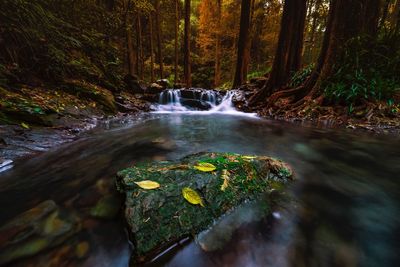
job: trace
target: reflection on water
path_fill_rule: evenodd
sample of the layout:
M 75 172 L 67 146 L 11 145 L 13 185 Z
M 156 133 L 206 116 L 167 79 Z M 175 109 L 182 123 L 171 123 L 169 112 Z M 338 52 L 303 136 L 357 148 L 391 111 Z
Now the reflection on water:
M 52 266 L 127 266 L 130 252 L 123 228 L 117 217 L 112 216 L 97 207 L 102 203 L 107 203 L 105 210 L 110 210 L 108 203 L 100 201 L 116 195 L 111 183 L 116 171 L 140 160 L 176 159 L 193 152 L 214 151 L 267 155 L 278 157 L 291 164 L 295 170 L 297 180 L 289 190 L 293 202 L 278 208 L 274 217 L 243 224 L 235 233 L 223 249 L 207 253 L 194 241 L 157 259 L 149 266 L 396 266 L 400 258 L 398 252 L 400 244 L 400 184 L 398 180 L 400 169 L 400 140 L 388 136 L 380 137 L 345 132 L 297 127 L 286 124 L 276 124 L 253 118 L 220 115 L 206 116 L 194 115 L 153 114 L 146 118 L 143 123 L 131 127 L 111 126 L 109 130 L 100 131 L 85 139 L 26 161 L 7 172 L 0 174 L 1 225 L 26 210 L 46 200 L 54 200 L 59 209 L 76 217 L 79 225 L 79 231 L 60 245 L 43 249 L 38 255 L 14 261 L 13 265 Z M 0 237 L 0 248 L 8 246 Z

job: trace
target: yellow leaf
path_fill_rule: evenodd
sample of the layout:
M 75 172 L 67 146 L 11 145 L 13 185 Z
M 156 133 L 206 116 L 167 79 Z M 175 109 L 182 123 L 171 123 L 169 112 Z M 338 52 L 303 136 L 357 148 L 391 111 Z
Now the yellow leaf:
M 160 187 L 160 184 L 156 182 L 149 180 L 143 180 L 145 181 L 135 182 L 135 184 L 136 184 L 140 187 L 144 189 L 151 190 L 151 189 L 155 189 Z
M 250 156 L 246 155 L 241 157 L 246 160 L 251 160 L 257 158 L 256 156 Z
M 221 177 L 224 181 L 222 185 L 221 186 L 220 190 L 223 191 L 228 187 L 229 183 L 229 171 L 225 169 L 221 171 L 223 172 L 222 173 Z
M 198 164 L 194 166 L 194 168 L 203 172 L 210 172 L 215 170 L 217 168 L 213 165 L 214 164 L 201 162 L 199 163 Z
M 29 125 L 25 123 L 21 123 L 21 126 L 26 129 L 30 129 Z
M 196 191 L 188 187 L 186 187 L 182 189 L 182 194 L 185 199 L 190 203 L 196 205 L 201 205 L 203 208 L 204 206 L 204 204 L 201 197 L 200 196 Z

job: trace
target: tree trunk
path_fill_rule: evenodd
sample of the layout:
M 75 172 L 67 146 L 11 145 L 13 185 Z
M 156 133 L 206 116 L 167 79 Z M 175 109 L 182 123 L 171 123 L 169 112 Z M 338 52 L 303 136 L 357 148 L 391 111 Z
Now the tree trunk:
M 175 33 L 174 31 L 175 37 L 174 44 L 175 48 L 174 69 L 174 83 L 175 85 L 178 81 L 178 58 L 179 60 L 178 53 L 178 49 L 179 35 L 178 37 L 179 29 L 179 20 L 180 22 L 179 15 L 179 11 L 178 7 L 179 3 L 178 1 L 180 0 L 175 0 L 175 29 L 174 27 Z
M 251 5 L 249 31 L 248 37 L 246 40 L 244 55 L 243 66 L 242 72 L 243 82 L 244 84 L 247 80 L 247 77 L 249 69 L 250 62 L 251 56 L 251 50 L 252 42 L 254 34 L 254 24 L 253 24 L 255 5 L 255 0 L 251 0 Z
M 244 83 L 247 77 L 242 76 L 245 72 L 245 56 L 246 48 L 249 36 L 250 20 L 251 4 L 251 0 L 242 0 L 241 7 L 240 27 L 239 34 L 237 54 L 237 60 L 235 74 L 233 84 L 233 88 L 238 87 Z
M 255 95 L 251 100 L 252 104 L 264 100 L 272 93 L 283 86 L 286 85 L 292 74 L 299 70 L 301 63 L 301 58 L 303 43 L 304 31 L 307 7 L 306 0 L 286 0 L 284 6 L 278 43 L 271 72 L 268 81 L 258 94 Z
M 132 33 L 132 26 L 131 15 L 130 10 L 132 6 L 132 1 L 128 0 L 126 4 L 125 20 L 126 38 L 127 51 L 128 71 L 131 76 L 135 76 L 136 72 L 135 65 L 136 60 L 136 56 L 134 50 L 133 40 Z
M 363 28 L 364 33 L 374 38 L 377 36 L 378 32 L 380 13 L 381 6 L 383 1 L 379 0 L 370 0 L 366 6 L 365 4 L 365 15 L 364 30 Z
M 367 15 L 379 13 L 373 10 L 374 8 L 379 10 L 379 1 L 359 0 L 333 0 L 331 7 L 332 11 L 329 17 L 326 35 L 316 70 L 319 74 L 319 80 L 324 80 L 332 75 L 337 58 L 342 54 L 344 45 L 351 39 L 362 34 L 367 34 L 374 33 L 379 21 L 376 18 L 370 19 Z M 364 25 L 369 25 L 372 31 Z
M 278 98 L 293 95 L 305 97 L 291 106 L 294 107 L 301 105 L 306 100 L 314 99 L 322 95 L 321 86 L 322 82 L 328 79 L 335 73 L 337 65 L 337 61 L 343 54 L 345 45 L 350 39 L 364 34 L 366 21 L 368 21 L 366 14 L 369 9 L 368 5 L 377 7 L 372 1 L 366 0 L 331 0 L 327 24 L 323 42 L 319 57 L 314 71 L 303 85 L 297 88 L 287 90 L 274 93 L 269 99 L 269 105 L 273 104 Z
M 160 21 L 160 1 L 158 0 L 156 0 L 155 5 L 155 17 L 156 27 L 157 43 L 157 47 L 158 53 L 157 54 L 159 67 L 159 71 L 160 79 L 163 79 L 163 63 L 162 44 L 162 35 Z
M 216 17 L 217 15 L 216 36 L 215 59 L 214 87 L 216 88 L 220 85 L 221 73 L 221 25 L 222 5 L 222 0 L 217 0 L 217 12 Z
M 137 33 L 137 69 L 139 77 L 143 80 L 143 53 L 142 40 L 141 17 L 139 12 L 137 12 L 136 35 Z
M 390 2 L 392 0 L 385 0 L 385 2 L 383 6 L 382 15 L 380 20 L 379 27 L 381 29 L 385 27 L 385 24 L 388 14 Z
M 149 38 L 150 42 L 150 68 L 151 78 L 151 82 L 154 82 L 154 50 L 153 33 L 153 17 L 151 13 L 149 15 L 149 26 L 150 34 Z
M 190 24 L 191 4 L 191 0 L 185 0 L 185 16 L 184 37 L 184 81 L 187 89 L 191 87 L 191 72 L 190 51 Z

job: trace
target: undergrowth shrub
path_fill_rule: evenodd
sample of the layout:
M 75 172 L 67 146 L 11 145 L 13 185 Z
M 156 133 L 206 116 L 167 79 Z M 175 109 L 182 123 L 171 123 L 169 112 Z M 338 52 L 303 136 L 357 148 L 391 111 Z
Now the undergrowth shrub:
M 314 64 L 311 64 L 307 66 L 298 71 L 299 72 L 294 73 L 289 82 L 289 86 L 291 87 L 295 87 L 299 86 L 304 83 L 309 76 L 310 76 L 314 69 Z

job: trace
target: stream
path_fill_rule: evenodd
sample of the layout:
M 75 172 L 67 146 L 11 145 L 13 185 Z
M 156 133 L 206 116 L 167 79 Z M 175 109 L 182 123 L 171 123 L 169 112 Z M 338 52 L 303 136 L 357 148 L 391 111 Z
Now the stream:
M 295 171 L 296 181 L 287 189 L 295 204 L 278 208 L 268 223 L 264 220 L 250 222 L 238 229 L 224 248 L 215 252 L 206 252 L 193 240 L 156 258 L 146 266 L 362 266 L 397 266 L 400 259 L 400 163 L 400 143 L 398 137 L 353 132 L 345 130 L 323 129 L 303 127 L 281 122 L 273 122 L 257 118 L 254 114 L 246 114 L 235 111 L 230 104 L 231 95 L 227 94 L 221 102 L 214 105 L 210 111 L 195 111 L 184 108 L 178 101 L 159 106 L 156 111 L 131 120 L 113 121 L 101 125 L 79 140 L 53 149 L 38 156 L 15 162 L 15 167 L 0 174 L 0 227 L 16 216 L 46 200 L 54 200 L 61 214 L 69 213 L 61 218 L 75 218 L 80 227 L 59 246 L 48 246 L 38 254 L 2 264 L 9 266 L 128 266 L 131 250 L 120 215 L 109 219 L 93 217 L 89 211 L 103 195 L 114 194 L 113 180 L 117 171 L 141 161 L 150 160 L 174 160 L 189 154 L 204 151 L 232 152 L 249 155 L 267 155 L 279 158 L 289 163 Z M 4 244 L 0 236 L 0 251 Z

